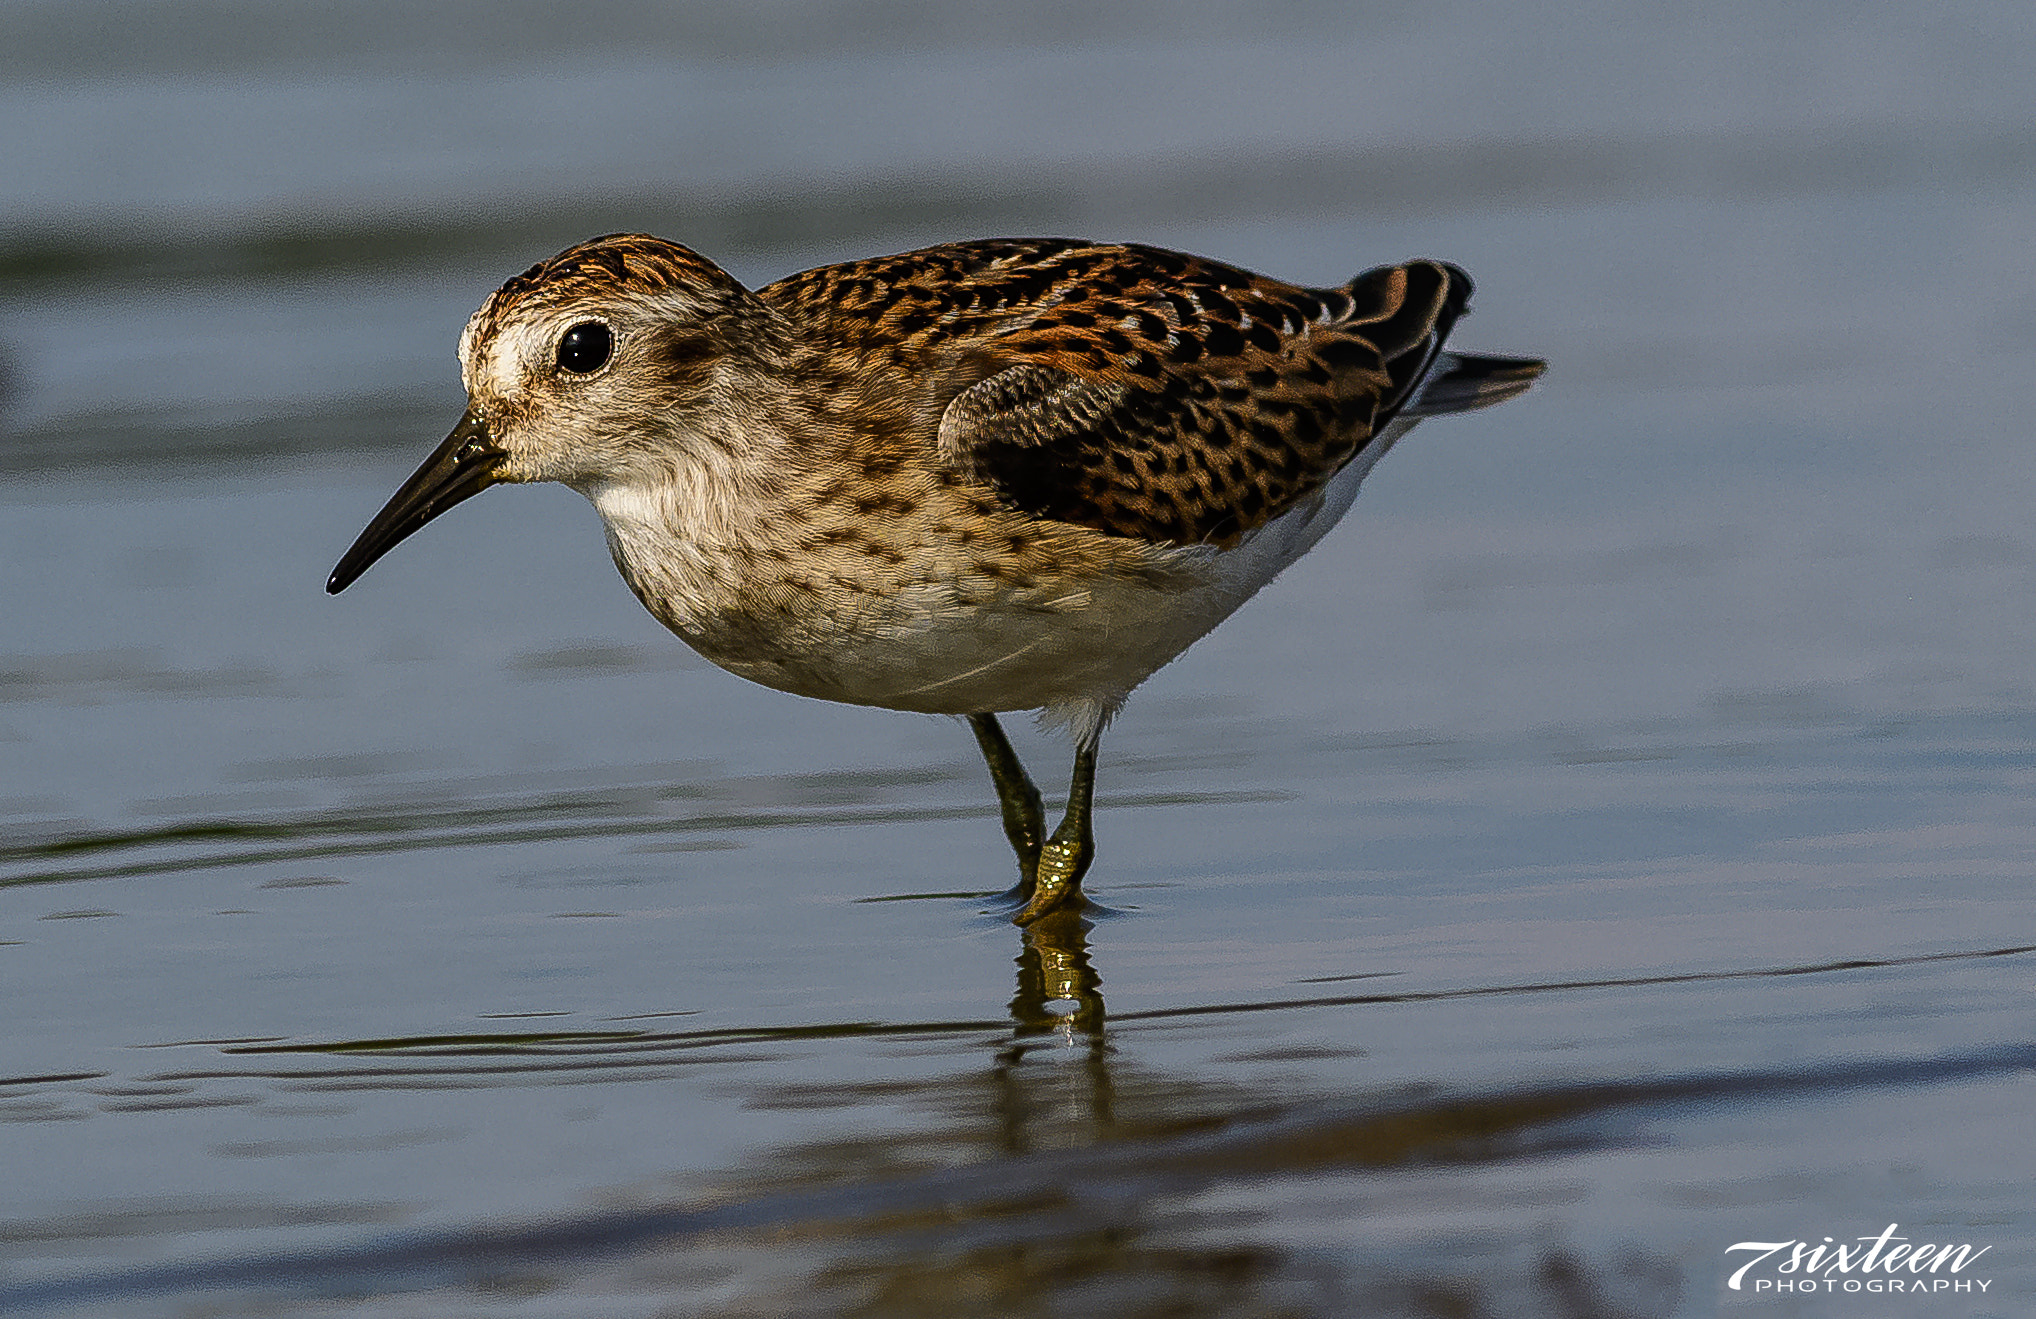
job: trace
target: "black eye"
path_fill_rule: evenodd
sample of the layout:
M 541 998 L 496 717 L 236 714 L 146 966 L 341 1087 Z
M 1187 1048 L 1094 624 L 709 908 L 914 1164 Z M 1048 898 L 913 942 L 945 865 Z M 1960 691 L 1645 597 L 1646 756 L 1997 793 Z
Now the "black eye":
M 588 321 L 571 326 L 560 339 L 557 350 L 557 362 L 560 369 L 579 374 L 588 374 L 599 370 L 608 360 L 612 351 L 612 333 L 606 325 L 595 321 Z

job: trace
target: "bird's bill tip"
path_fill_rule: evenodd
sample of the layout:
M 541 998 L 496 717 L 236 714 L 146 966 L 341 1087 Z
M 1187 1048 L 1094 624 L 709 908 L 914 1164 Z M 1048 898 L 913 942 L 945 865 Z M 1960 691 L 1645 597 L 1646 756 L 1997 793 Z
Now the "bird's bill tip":
M 376 560 L 438 515 L 499 481 L 497 471 L 504 456 L 481 417 L 470 409 L 449 436 L 396 491 L 336 564 L 326 584 L 327 594 L 338 594 L 365 572 Z

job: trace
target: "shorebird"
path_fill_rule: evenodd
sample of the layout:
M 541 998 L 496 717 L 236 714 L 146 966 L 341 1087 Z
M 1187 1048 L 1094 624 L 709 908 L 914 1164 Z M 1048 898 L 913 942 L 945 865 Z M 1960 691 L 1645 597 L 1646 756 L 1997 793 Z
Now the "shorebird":
M 1095 854 L 1091 817 L 1099 736 L 1128 694 L 1310 549 L 1346 512 L 1368 470 L 1421 418 L 1485 407 L 1522 393 L 1545 368 L 1539 360 L 1446 352 L 1444 342 L 1473 289 L 1462 269 L 1428 259 L 1373 269 L 1336 288 L 1304 288 L 1171 250 L 1058 238 L 960 242 L 803 272 L 752 291 L 688 247 L 634 233 L 590 239 L 509 279 L 469 319 L 458 348 L 469 405 L 457 426 L 373 518 L 333 571 L 326 589 L 337 594 L 390 548 L 454 505 L 499 482 L 559 481 L 582 492 L 601 514 L 613 560 L 645 608 L 704 657 L 733 673 L 799 696 L 966 718 L 985 757 L 1020 871 L 1018 924 L 1083 905 L 1080 883 Z M 1064 818 L 1048 836 L 1040 797 L 995 716 L 1030 709 L 1072 734 L 1075 761 Z

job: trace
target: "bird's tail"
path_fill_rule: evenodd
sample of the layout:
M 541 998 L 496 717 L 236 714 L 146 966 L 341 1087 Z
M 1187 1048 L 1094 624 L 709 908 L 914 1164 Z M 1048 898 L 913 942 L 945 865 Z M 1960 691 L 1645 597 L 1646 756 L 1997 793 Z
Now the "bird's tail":
M 1398 414 L 1408 419 L 1481 409 L 1524 393 L 1546 369 L 1545 360 L 1442 352 L 1417 393 Z

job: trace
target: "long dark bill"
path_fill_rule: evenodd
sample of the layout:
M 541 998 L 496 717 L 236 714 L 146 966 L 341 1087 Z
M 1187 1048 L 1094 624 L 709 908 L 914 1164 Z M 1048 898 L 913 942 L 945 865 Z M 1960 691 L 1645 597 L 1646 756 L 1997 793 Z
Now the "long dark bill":
M 340 559 L 327 583 L 327 593 L 336 594 L 346 588 L 382 555 L 437 516 L 499 481 L 496 472 L 504 455 L 495 444 L 483 420 L 470 409 L 450 435 L 400 487 Z

